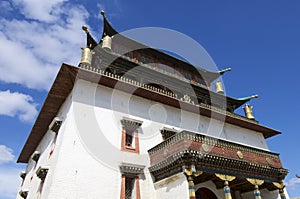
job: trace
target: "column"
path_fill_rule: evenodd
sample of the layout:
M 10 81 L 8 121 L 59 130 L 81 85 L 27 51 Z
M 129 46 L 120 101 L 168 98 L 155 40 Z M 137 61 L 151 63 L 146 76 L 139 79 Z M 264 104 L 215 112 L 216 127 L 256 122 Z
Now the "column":
M 195 188 L 193 180 L 193 177 L 192 176 L 188 176 L 188 180 L 189 190 L 190 199 L 196 199 Z
M 261 195 L 259 190 L 259 186 L 263 184 L 264 182 L 263 180 L 253 179 L 247 178 L 247 181 L 251 183 L 251 184 L 255 186 L 254 195 L 255 199 L 261 199 Z
M 231 193 L 229 185 L 229 181 L 233 181 L 236 177 L 227 175 L 219 174 L 216 173 L 215 175 L 219 178 L 224 181 L 224 191 L 225 199 L 232 199 Z
M 281 199 L 286 199 L 285 192 L 284 194 L 284 189 L 282 188 L 283 189 L 279 189 L 279 192 Z
M 255 185 L 255 188 L 254 193 L 255 199 L 261 199 L 261 195 L 259 190 L 258 185 Z
M 224 183 L 224 189 L 225 199 L 232 199 L 231 193 L 228 181 L 226 180 Z
M 282 180 L 280 183 L 274 182 L 273 183 L 279 190 L 279 194 L 281 198 L 282 199 L 286 199 L 286 194 L 285 196 L 284 189 L 285 185 Z
M 191 165 L 190 168 L 186 168 L 186 166 L 181 167 L 183 168 L 184 175 L 185 174 L 187 176 L 189 189 L 189 193 L 190 199 L 196 199 L 195 187 L 193 179 L 193 177 L 196 177 L 202 174 L 204 172 L 200 171 L 196 171 L 195 166 L 193 165 Z

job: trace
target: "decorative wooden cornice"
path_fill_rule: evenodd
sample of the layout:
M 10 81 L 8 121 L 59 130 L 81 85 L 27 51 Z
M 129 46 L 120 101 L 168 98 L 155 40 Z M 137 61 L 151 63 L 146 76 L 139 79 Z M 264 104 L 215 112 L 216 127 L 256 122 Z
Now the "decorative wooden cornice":
M 123 118 L 121 121 L 122 127 L 126 128 L 127 129 L 135 131 L 135 130 L 141 126 L 143 122 L 138 120 L 136 120 L 129 118 Z
M 39 178 L 43 181 L 44 181 L 48 172 L 49 168 L 47 167 L 41 167 L 41 166 L 37 169 L 36 174 L 38 177 Z
M 20 192 L 19 190 L 19 194 L 22 198 L 26 199 L 28 195 L 29 190 L 28 192 L 27 190 L 25 191 L 26 190 L 21 190 Z
M 182 165 L 195 164 L 196 168 L 203 171 L 215 173 L 216 172 L 237 176 L 253 178 L 262 179 L 273 182 L 273 181 L 277 182 L 283 179 L 287 175 L 288 171 L 284 168 L 280 168 L 268 167 L 263 165 L 250 163 L 252 162 L 228 158 L 220 156 L 205 154 L 191 150 L 186 150 L 174 154 L 170 156 L 164 160 L 158 163 L 151 166 L 149 170 L 154 176 L 156 181 L 166 178 L 180 172 L 182 172 L 181 167 Z
M 25 171 L 23 171 L 20 173 L 20 177 L 24 180 L 27 174 Z
M 245 121 L 256 124 L 258 124 L 258 122 L 254 120 L 249 119 L 240 115 L 224 110 L 210 105 L 204 103 L 196 104 L 192 101 L 188 95 L 184 97 L 179 99 L 177 95 L 171 92 L 151 86 L 151 85 L 144 84 L 126 77 L 117 75 L 91 66 L 85 66 L 81 68 L 83 68 L 100 74 L 107 77 L 115 79 L 119 81 L 143 88 L 151 91 L 157 93 L 164 95 L 168 95 L 168 96 L 176 99 L 190 104 L 198 107 L 207 108 L 216 112 L 226 115 Z
M 55 117 L 52 121 L 49 126 L 49 130 L 54 131 L 52 132 L 58 133 L 59 130 L 62 123 L 62 119 L 59 117 Z
M 170 139 L 163 142 L 148 150 L 149 155 L 151 155 L 172 145 L 173 145 L 181 140 L 188 140 L 193 141 L 199 143 L 206 144 L 210 151 L 211 147 L 214 147 L 233 149 L 237 151 L 235 152 L 240 151 L 247 152 L 252 154 L 256 154 L 262 157 L 267 157 L 273 159 L 279 159 L 279 154 L 247 146 L 215 138 L 205 135 L 192 132 L 188 131 L 180 131 L 182 132 L 178 133 Z M 205 148 L 204 151 L 206 150 Z
M 161 131 L 161 134 L 164 139 L 168 139 L 169 138 L 179 132 L 175 129 L 172 129 L 164 127 L 165 128 L 163 128 L 159 131 Z
M 39 160 L 40 156 L 40 152 L 38 151 L 34 151 L 33 155 L 32 153 L 31 159 L 35 161 L 36 162 Z
M 127 163 L 123 163 L 118 167 L 120 168 L 120 172 L 123 174 L 138 175 L 143 174 L 144 172 L 144 170 L 145 166 L 141 165 L 131 164 Z
M 155 176 L 156 180 L 162 179 L 165 177 L 180 171 L 180 166 L 194 164 L 199 170 L 221 173 L 236 176 L 246 176 L 249 178 L 262 179 L 266 179 L 270 181 L 278 181 L 283 179 L 288 172 L 287 170 L 282 167 L 278 154 L 226 141 L 186 131 L 182 131 L 158 145 L 147 151 L 149 152 L 151 166 L 149 169 L 151 173 Z

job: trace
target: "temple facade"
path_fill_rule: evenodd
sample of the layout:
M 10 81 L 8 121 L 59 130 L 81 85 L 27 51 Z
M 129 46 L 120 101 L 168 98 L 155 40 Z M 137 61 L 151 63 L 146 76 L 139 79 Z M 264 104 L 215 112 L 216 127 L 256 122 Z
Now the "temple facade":
M 18 162 L 27 164 L 26 170 L 20 174 L 22 181 L 17 198 L 45 198 L 49 199 L 68 198 L 163 199 L 163 198 L 194 199 L 284 199 L 289 198 L 285 190 L 283 181 L 288 172 L 282 165 L 278 153 L 270 152 L 265 139 L 282 133 L 260 124 L 254 117 L 251 106 L 247 103 L 257 95 L 243 98 L 233 98 L 225 95 L 219 77 L 231 69 L 216 71 L 208 71 L 152 48 L 119 34 L 110 24 L 102 11 L 103 19 L 103 32 L 99 43 L 94 39 L 85 25 L 83 29 L 87 37 L 87 46 L 82 49 L 82 56 L 79 66 L 62 65 L 19 157 Z M 235 110 L 244 106 L 245 116 L 236 114 Z

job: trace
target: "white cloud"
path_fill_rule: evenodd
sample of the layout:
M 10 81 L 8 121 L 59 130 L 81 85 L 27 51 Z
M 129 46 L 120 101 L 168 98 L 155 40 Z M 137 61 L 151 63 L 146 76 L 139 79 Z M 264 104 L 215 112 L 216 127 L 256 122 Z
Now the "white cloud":
M 48 22 L 53 22 L 57 20 L 61 11 L 60 8 L 61 4 L 67 0 L 53 0 L 49 1 L 31 0 L 13 0 L 14 5 L 20 7 L 21 9 L 22 14 L 24 14 L 27 18 Z
M 20 181 L 19 173 L 22 171 L 19 169 L 11 167 L 7 168 L 1 168 L 0 166 L 0 198 L 12 199 L 17 197 L 18 188 L 21 184 L 21 179 Z
M 0 164 L 2 164 L 10 162 L 14 160 L 13 150 L 9 148 L 4 145 L 0 145 Z
M 9 83 L 16 83 L 21 84 L 29 88 L 38 89 L 49 89 L 57 71 L 62 62 L 66 62 L 75 65 L 79 64 L 80 56 L 80 45 L 85 43 L 85 36 L 80 27 L 87 21 L 88 13 L 84 7 L 80 5 L 70 4 L 63 0 L 46 1 L 32 0 L 14 0 L 14 4 L 20 6 L 19 8 L 26 18 L 22 19 L 10 19 L 0 18 L 0 68 L 1 74 L 6 74 L 0 76 L 0 80 Z
M 6 1 L 1 1 L 0 3 L 0 7 L 2 11 L 6 12 L 11 11 L 13 10 L 11 6 L 10 2 Z
M 288 189 L 292 190 L 296 190 L 296 187 L 298 187 L 299 189 L 300 185 L 300 178 L 299 178 L 293 177 L 295 178 L 292 178 L 285 182 L 285 184 L 287 188 Z
M 7 91 L 0 91 L 0 115 L 6 115 L 12 117 L 13 117 L 17 116 L 20 120 L 25 121 L 32 121 L 37 113 L 37 109 L 36 108 L 37 104 L 34 103 L 32 98 L 31 96 L 16 92 L 11 93 L 8 89 Z

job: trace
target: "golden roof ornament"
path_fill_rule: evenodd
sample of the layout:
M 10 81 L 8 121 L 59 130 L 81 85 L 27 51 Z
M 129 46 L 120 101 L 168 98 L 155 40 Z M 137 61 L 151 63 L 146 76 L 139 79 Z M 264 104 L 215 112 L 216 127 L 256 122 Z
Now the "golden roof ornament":
M 215 87 L 216 93 L 223 94 L 224 94 L 224 92 L 223 85 L 221 81 L 217 81 L 215 84 Z
M 248 104 L 246 104 L 244 108 L 243 107 L 245 114 L 245 115 L 248 119 L 255 120 L 255 118 L 253 114 L 253 110 L 252 112 L 253 107 Z
M 80 64 L 84 64 L 90 66 L 92 62 L 92 52 L 90 48 L 88 47 L 85 48 L 81 47 L 82 51 L 82 55 L 81 59 Z
M 104 10 L 101 10 L 100 14 L 101 12 L 101 15 L 105 15 L 105 14 Z
M 82 28 L 85 32 L 87 35 L 89 32 L 87 25 L 83 25 Z

